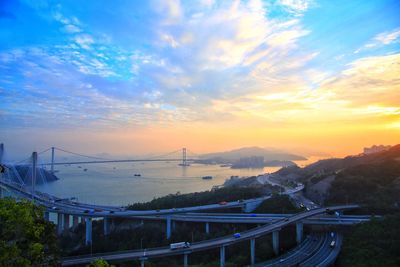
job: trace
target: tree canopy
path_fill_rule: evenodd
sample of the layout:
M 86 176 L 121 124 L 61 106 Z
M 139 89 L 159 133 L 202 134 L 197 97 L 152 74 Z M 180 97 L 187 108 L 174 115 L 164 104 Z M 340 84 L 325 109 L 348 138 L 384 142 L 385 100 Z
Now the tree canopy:
M 44 220 L 43 211 L 41 208 L 27 201 L 22 201 L 18 202 L 10 198 L 0 199 L 0 266 L 20 267 L 37 266 L 59 266 L 59 256 L 54 226 L 51 222 Z
M 98 259 L 94 261 L 87 265 L 85 266 L 88 267 L 114 267 L 114 265 L 111 265 L 106 261 L 102 259 Z

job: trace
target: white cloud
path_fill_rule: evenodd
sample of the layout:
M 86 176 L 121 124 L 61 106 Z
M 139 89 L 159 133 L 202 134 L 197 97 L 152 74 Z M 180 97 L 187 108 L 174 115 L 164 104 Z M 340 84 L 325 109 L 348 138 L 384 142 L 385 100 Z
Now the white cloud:
M 303 13 L 309 8 L 312 1 L 308 0 L 280 0 L 279 3 L 285 7 L 288 11 L 297 15 L 301 15 Z
M 90 35 L 86 34 L 79 34 L 81 35 L 77 35 L 74 39 L 77 44 L 81 47 L 85 49 L 90 49 L 90 44 L 91 46 L 94 42 L 93 38 Z
M 396 28 L 396 29 L 377 34 L 373 39 L 362 47 L 356 50 L 354 53 L 358 53 L 364 50 L 381 47 L 382 46 L 391 44 L 398 41 L 398 40 L 400 36 L 400 28 Z
M 374 38 L 376 41 L 381 43 L 385 45 L 389 44 L 397 40 L 400 36 L 400 29 L 396 29 L 390 32 L 387 32 L 379 34 Z
M 83 31 L 80 28 L 72 24 L 67 24 L 69 25 L 65 25 L 64 30 L 69 33 L 77 33 Z

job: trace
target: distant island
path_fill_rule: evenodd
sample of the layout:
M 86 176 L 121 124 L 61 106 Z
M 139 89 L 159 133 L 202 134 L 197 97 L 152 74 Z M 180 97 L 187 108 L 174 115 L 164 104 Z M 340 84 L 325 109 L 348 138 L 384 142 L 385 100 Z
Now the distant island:
M 229 151 L 206 154 L 200 156 L 200 159 L 196 160 L 195 163 L 208 164 L 219 164 L 228 165 L 235 169 L 242 168 L 252 168 L 275 167 L 284 167 L 293 166 L 297 165 L 293 161 L 307 160 L 305 157 L 293 154 L 278 150 L 273 149 L 269 149 L 257 147 L 247 147 Z

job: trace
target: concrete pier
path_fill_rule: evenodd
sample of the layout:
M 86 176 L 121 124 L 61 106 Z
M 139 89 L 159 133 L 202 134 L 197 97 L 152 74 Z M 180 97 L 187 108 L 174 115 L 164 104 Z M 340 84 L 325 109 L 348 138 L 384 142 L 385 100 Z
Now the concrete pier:
M 62 233 L 63 229 L 63 215 L 62 213 L 58 213 L 57 216 L 57 234 L 60 235 Z
M 272 234 L 273 248 L 274 253 L 277 255 L 279 254 L 279 229 L 278 231 L 274 231 Z
M 303 224 L 302 222 L 298 222 L 297 224 L 296 222 L 296 238 L 297 244 L 300 244 L 302 242 L 303 236 Z
M 64 214 L 64 220 L 63 225 L 64 231 L 68 231 L 69 230 L 70 222 L 70 215 L 68 214 Z
M 88 245 L 92 243 L 92 218 L 87 217 L 86 219 L 85 217 L 85 229 L 86 227 L 85 236 L 85 244 Z
M 140 266 L 143 267 L 145 266 L 145 261 L 149 258 L 145 257 L 143 257 L 139 259 L 140 261 Z
M 75 215 L 71 218 L 74 218 L 72 220 L 72 224 L 73 228 L 76 228 L 78 226 L 79 222 L 79 217 Z
M 209 234 L 210 232 L 209 222 L 206 222 L 205 227 L 206 234 Z
M 186 253 L 184 253 L 184 267 L 188 267 L 188 254 Z
M 255 240 L 254 238 L 250 240 L 250 254 L 251 266 L 254 266 L 255 262 Z
M 106 218 L 106 216 L 103 220 L 104 231 L 104 235 L 106 236 L 110 234 L 110 218 Z
M 167 239 L 170 239 L 171 235 L 171 216 L 167 216 L 166 223 L 166 235 Z
M 220 267 L 225 267 L 225 246 L 221 246 L 220 249 Z

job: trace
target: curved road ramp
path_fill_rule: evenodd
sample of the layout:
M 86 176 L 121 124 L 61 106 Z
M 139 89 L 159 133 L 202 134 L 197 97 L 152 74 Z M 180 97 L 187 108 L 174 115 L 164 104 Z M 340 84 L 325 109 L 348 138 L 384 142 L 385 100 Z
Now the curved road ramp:
M 276 232 L 286 226 L 316 215 L 323 214 L 328 210 L 331 211 L 353 209 L 358 208 L 360 205 L 342 205 L 338 206 L 333 206 L 325 208 L 319 208 L 296 214 L 272 224 L 258 227 L 241 233 L 240 237 L 226 236 L 214 239 L 202 241 L 194 243 L 188 248 L 177 250 L 172 250 L 168 247 L 163 247 L 144 250 L 138 250 L 124 251 L 108 253 L 78 256 L 62 259 L 62 266 L 69 266 L 89 263 L 98 258 L 100 258 L 112 262 L 119 262 L 133 260 L 139 260 L 144 261 L 151 258 L 162 257 L 176 255 L 184 255 L 186 260 L 188 254 L 195 252 L 202 251 L 214 248 L 220 248 L 221 252 L 221 263 L 225 261 L 225 247 L 236 243 L 248 240 L 253 240 L 264 235 Z
M 316 266 L 323 267 L 331 266 L 334 262 L 339 254 L 342 242 L 342 236 L 336 233 L 327 233 L 321 234 L 314 234 L 307 236 L 303 242 L 295 248 L 284 254 L 267 262 L 255 265 L 258 267 L 289 267 L 293 266 L 314 267 Z M 336 243 L 332 243 L 333 240 Z

